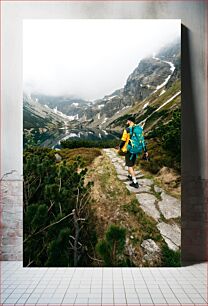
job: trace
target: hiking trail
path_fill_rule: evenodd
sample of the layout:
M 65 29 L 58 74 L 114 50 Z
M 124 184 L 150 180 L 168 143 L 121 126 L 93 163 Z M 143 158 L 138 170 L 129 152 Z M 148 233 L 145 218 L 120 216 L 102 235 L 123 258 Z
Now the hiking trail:
M 134 193 L 139 204 L 142 209 L 147 215 L 151 217 L 155 220 L 157 224 L 157 228 L 167 244 L 170 249 L 176 251 L 180 248 L 181 244 L 181 231 L 180 224 L 178 220 L 181 216 L 181 204 L 180 200 L 166 193 L 166 191 L 160 187 L 156 185 L 153 179 L 145 178 L 145 176 L 142 172 L 142 170 L 135 170 L 136 174 L 137 180 L 139 184 L 139 189 L 129 186 L 130 182 L 127 176 L 128 172 L 125 168 L 124 158 L 120 157 L 114 149 L 103 149 L 103 151 L 108 157 L 112 163 L 116 171 L 117 176 L 120 181 L 125 184 L 130 193 Z M 147 250 L 153 242 L 155 241 L 145 241 L 146 246 Z

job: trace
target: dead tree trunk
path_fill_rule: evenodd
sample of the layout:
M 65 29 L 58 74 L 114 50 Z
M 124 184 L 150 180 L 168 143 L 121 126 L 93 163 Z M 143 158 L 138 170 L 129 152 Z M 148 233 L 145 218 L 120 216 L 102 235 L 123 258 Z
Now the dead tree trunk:
M 74 267 L 76 267 L 78 262 L 78 242 L 80 229 L 79 227 L 78 220 L 75 209 L 73 209 L 73 217 L 75 230 L 74 241 L 73 252 L 74 250 Z

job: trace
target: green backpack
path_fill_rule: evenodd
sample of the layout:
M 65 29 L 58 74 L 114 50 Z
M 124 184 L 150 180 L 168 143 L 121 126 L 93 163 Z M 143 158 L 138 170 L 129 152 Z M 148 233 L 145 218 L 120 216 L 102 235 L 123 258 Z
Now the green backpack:
M 145 150 L 145 143 L 143 133 L 143 128 L 139 125 L 135 125 L 133 126 L 128 128 L 130 133 L 130 138 L 129 143 L 127 147 L 127 151 L 128 151 L 132 154 L 138 155 L 138 154 L 142 153 L 143 150 Z

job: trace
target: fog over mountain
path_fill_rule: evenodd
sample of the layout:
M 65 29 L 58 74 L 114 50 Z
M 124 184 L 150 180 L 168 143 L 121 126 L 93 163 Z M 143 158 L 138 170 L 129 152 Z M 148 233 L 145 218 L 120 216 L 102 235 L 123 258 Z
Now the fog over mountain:
M 120 130 L 125 123 L 126 117 L 130 114 L 134 114 L 139 122 L 147 128 L 146 122 L 151 121 L 151 128 L 157 123 L 159 118 L 166 122 L 170 120 L 173 111 L 180 108 L 180 100 L 181 90 L 180 86 L 181 70 L 181 44 L 180 39 L 175 39 L 172 43 L 168 44 L 150 57 L 143 58 L 133 70 L 126 80 L 125 86 L 93 102 L 73 97 L 65 96 L 55 96 L 36 93 L 29 95 L 25 93 L 23 104 L 24 126 L 26 128 L 41 127 L 54 127 L 58 124 L 60 126 L 82 128 L 104 130 Z
M 173 20 L 169 19 L 163 20 L 118 20 L 92 20 L 79 19 L 71 20 L 56 20 L 24 20 L 23 27 L 23 69 L 24 91 L 28 93 L 35 93 L 58 96 L 57 95 L 80 97 L 85 100 L 92 101 L 101 98 L 117 89 L 124 87 L 127 78 L 138 65 L 139 61 L 146 56 L 150 56 L 175 38 L 180 36 L 180 20 Z

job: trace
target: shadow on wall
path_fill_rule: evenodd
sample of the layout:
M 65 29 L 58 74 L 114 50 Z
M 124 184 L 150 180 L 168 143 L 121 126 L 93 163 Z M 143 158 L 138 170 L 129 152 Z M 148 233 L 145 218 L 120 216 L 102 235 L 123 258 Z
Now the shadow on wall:
M 199 122 L 197 122 L 197 104 L 205 102 L 203 101 L 196 101 L 197 99 L 193 90 L 194 86 L 193 81 L 194 71 L 192 71 L 192 60 L 190 50 L 190 33 L 189 29 L 182 25 L 182 35 L 181 39 L 182 47 L 182 64 L 181 69 L 182 91 L 182 123 L 182 133 L 181 137 L 182 141 L 182 190 L 182 206 L 181 210 L 182 218 L 182 223 L 181 260 L 183 265 L 204 261 L 208 259 L 207 252 L 208 248 L 207 243 L 206 214 L 206 206 L 204 194 L 205 190 L 205 182 L 202 180 L 200 170 L 201 172 L 203 160 L 199 158 L 202 156 L 200 149 L 199 136 Z

